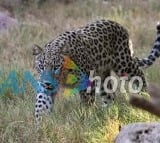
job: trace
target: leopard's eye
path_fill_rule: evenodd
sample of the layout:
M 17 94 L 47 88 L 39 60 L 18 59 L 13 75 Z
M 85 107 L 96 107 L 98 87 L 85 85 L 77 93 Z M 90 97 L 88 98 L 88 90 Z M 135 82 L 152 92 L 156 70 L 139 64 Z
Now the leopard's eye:
M 44 66 L 40 64 L 39 67 L 41 70 L 44 70 Z
M 59 68 L 55 66 L 53 69 L 55 70 L 53 71 L 55 71 Z
M 58 69 L 54 70 L 54 72 L 57 76 L 60 72 L 60 68 L 56 68 Z

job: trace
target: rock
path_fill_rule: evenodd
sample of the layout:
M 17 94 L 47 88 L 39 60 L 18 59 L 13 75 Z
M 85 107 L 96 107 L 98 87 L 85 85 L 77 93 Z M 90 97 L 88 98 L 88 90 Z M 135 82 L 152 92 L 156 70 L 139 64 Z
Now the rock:
M 0 12 L 0 31 L 2 31 L 11 27 L 15 26 L 17 24 L 17 20 L 9 16 L 5 13 L 4 12 Z
M 115 140 L 115 143 L 160 143 L 160 123 L 132 123 L 134 124 L 130 124 L 123 127 L 120 132 L 117 136 Z

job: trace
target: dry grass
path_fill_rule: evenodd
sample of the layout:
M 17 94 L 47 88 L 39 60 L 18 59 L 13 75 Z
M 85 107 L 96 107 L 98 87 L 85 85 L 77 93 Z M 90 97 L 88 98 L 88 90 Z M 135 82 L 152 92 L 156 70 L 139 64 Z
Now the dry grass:
M 23 10 L 14 10 L 15 15 L 19 20 L 19 26 L 0 34 L 0 68 L 5 70 L 4 74 L 0 76 L 0 87 L 6 78 L 9 72 L 14 69 L 17 71 L 20 83 L 21 83 L 24 71 L 27 70 L 31 71 L 33 75 L 37 75 L 35 70 L 33 68 L 32 46 L 36 43 L 43 47 L 46 43 L 64 31 L 79 27 L 86 23 L 95 19 L 102 18 L 114 20 L 125 26 L 128 30 L 133 41 L 134 49 L 135 53 L 140 57 L 144 57 L 150 50 L 151 46 L 156 34 L 155 26 L 160 16 L 159 5 L 160 7 L 160 2 L 156 0 L 145 0 L 141 1 L 137 0 L 132 1 L 130 0 L 110 0 L 104 3 L 100 0 L 99 1 L 87 0 L 82 2 L 78 0 L 65 6 L 63 3 L 54 2 L 50 1 L 45 3 L 38 10 L 36 5 L 32 5 L 32 6 Z M 27 85 L 27 89 L 24 95 L 13 96 L 11 90 L 6 91 L 4 95 L 0 95 L 0 141 L 3 143 L 26 143 L 30 142 L 45 143 L 43 142 L 52 143 L 50 142 L 57 143 L 112 143 L 118 131 L 120 125 L 121 126 L 128 123 L 142 121 L 158 121 L 158 118 L 147 113 L 131 107 L 124 96 L 119 96 L 115 103 L 105 110 L 98 105 L 89 109 L 80 106 L 78 99 L 74 98 L 66 100 L 67 99 L 61 99 L 60 95 L 55 104 L 54 111 L 49 117 L 45 118 L 43 123 L 42 128 L 39 132 L 35 132 L 33 117 L 34 103 L 34 91 L 29 84 Z M 151 68 L 145 71 L 147 78 L 153 82 L 160 82 L 159 63 L 158 61 Z

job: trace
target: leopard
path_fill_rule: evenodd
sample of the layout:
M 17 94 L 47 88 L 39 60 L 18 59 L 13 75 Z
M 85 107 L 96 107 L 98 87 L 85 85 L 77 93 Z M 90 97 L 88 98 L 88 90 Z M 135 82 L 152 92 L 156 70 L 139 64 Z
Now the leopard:
M 94 75 L 99 75 L 101 78 L 101 82 L 104 82 L 105 78 L 111 76 L 111 72 L 114 72 L 119 78 L 125 74 L 130 79 L 135 76 L 141 77 L 143 84 L 142 90 L 146 90 L 147 84 L 143 70 L 147 67 L 151 66 L 160 55 L 160 24 L 157 25 L 157 36 L 152 48 L 148 56 L 144 58 L 138 58 L 133 55 L 133 51 L 130 42 L 129 34 L 126 28 L 120 24 L 114 21 L 110 20 L 100 19 L 101 20 L 96 20 L 76 29 L 64 32 L 49 42 L 42 48 L 36 44 L 33 48 L 34 66 L 40 76 L 40 78 L 44 71 L 49 71 L 51 70 L 56 72 L 52 72 L 51 79 L 57 79 L 58 83 L 60 80 L 60 75 L 62 75 L 64 82 L 68 73 L 76 74 L 80 81 L 81 74 L 84 73 L 89 77 L 91 70 L 94 71 Z M 54 102 L 56 93 L 52 91 L 54 88 L 53 83 L 43 77 L 38 79 L 43 84 L 42 89 L 51 91 L 51 92 L 47 93 L 48 92 L 37 94 L 35 106 L 35 115 L 38 121 L 39 121 L 42 110 L 49 112 L 51 111 L 52 105 Z M 86 89 L 79 91 L 79 93 L 82 103 L 91 104 L 95 103 L 95 91 L 96 79 L 92 84 L 91 92 L 88 93 Z M 109 103 L 115 99 L 116 93 L 106 93 L 103 86 L 101 86 L 99 94 L 102 99 L 104 106 L 108 106 Z M 65 57 L 65 56 L 69 56 L 72 61 L 78 66 L 80 70 L 66 69 L 65 73 L 61 74 Z M 113 88 L 111 82 L 108 82 L 107 88 L 111 89 Z M 65 82 L 60 83 L 65 86 Z M 139 83 L 135 82 L 136 86 Z

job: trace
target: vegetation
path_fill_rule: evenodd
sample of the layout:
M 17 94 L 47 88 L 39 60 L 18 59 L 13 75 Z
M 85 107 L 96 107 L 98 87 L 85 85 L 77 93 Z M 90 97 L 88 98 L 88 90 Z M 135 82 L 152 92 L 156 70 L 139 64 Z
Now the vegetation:
M 8 75 L 11 70 L 15 69 L 19 78 L 19 83 L 21 83 L 24 71 L 30 70 L 37 79 L 37 74 L 33 67 L 32 46 L 36 44 L 43 46 L 59 34 L 67 30 L 73 29 L 83 25 L 90 21 L 101 18 L 110 19 L 118 22 L 128 29 L 134 47 L 135 55 L 139 57 L 145 57 L 149 53 L 156 34 L 156 24 L 160 15 L 159 9 L 160 5 L 160 2 L 156 0 L 145 0 L 141 1 L 137 0 L 132 1 L 126 0 L 113 0 L 103 1 L 99 0 L 73 1 L 65 3 L 51 0 L 47 0 L 43 3 L 38 6 L 37 3 L 29 3 L 29 5 L 21 5 L 17 6 L 11 5 L 12 13 L 13 16 L 18 19 L 19 23 L 16 27 L 8 30 L 0 34 L 0 71 L 4 70 L 3 77 L 0 73 L 0 87 Z M 41 129 L 37 132 L 36 132 L 34 124 L 34 106 L 35 92 L 32 87 L 28 84 L 25 94 L 15 96 L 12 94 L 12 90 L 8 89 L 3 95 L 0 95 L 0 143 L 31 143 L 35 142 L 40 143 L 112 143 L 119 131 L 119 128 L 126 124 L 136 122 L 143 122 L 160 121 L 157 117 L 139 109 L 132 107 L 128 102 L 128 96 L 120 94 L 117 92 L 119 95 L 114 103 L 107 108 L 101 108 L 101 106 L 98 99 L 96 106 L 89 108 L 80 105 L 79 97 L 76 95 L 67 99 L 64 98 L 60 95 L 57 96 L 53 113 L 44 119 Z M 157 61 L 153 66 L 145 71 L 148 81 L 159 83 L 160 81 L 159 62 Z M 2 0 L 0 7 L 4 4 L 4 0 Z

